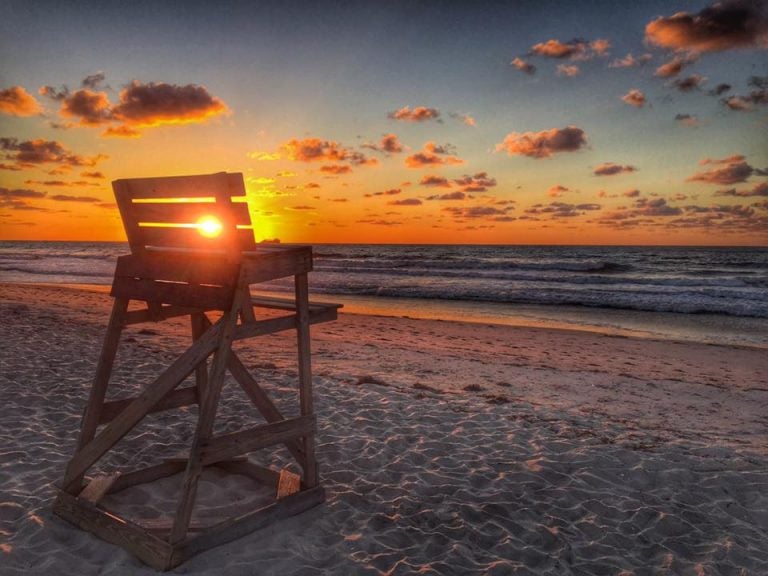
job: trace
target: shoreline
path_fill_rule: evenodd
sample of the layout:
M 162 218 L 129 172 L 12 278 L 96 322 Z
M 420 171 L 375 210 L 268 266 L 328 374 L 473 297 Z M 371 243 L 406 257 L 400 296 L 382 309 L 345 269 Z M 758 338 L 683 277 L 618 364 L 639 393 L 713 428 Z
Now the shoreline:
M 339 320 L 312 328 L 313 368 L 318 423 L 317 452 L 328 500 L 317 508 L 196 556 L 171 573 L 240 576 L 260 573 L 284 576 L 319 572 L 376 575 L 391 573 L 485 574 L 678 573 L 764 573 L 768 568 L 765 534 L 768 515 L 768 389 L 764 383 L 768 360 L 763 350 L 624 337 L 590 332 L 340 313 Z M 8 576 L 45 572 L 76 576 L 116 573 L 143 576 L 156 574 L 128 553 L 79 530 L 50 513 L 54 489 L 75 446 L 80 417 L 92 379 L 111 304 L 105 291 L 50 286 L 0 284 L 0 483 L 0 559 Z M 188 323 L 178 319 L 127 328 L 109 398 L 133 395 L 190 344 Z M 107 464 L 137 467 L 179 454 L 194 424 L 195 408 L 153 415 L 119 443 Z M 295 405 L 296 379 L 295 334 L 281 332 L 237 348 L 238 355 L 281 407 Z M 174 507 L 180 476 L 109 496 L 109 506 L 131 518 L 157 518 Z M 254 488 L 238 475 L 206 479 L 195 517 L 202 522 L 253 504 Z M 253 421 L 253 407 L 230 378 L 223 394 L 217 430 L 234 431 Z M 289 463 L 287 451 L 249 456 L 278 470 Z
M 397 318 L 405 318 L 573 331 L 673 342 L 687 342 L 768 350 L 768 320 L 759 318 L 701 314 L 685 314 L 670 312 L 655 312 L 593 307 L 532 305 L 463 301 L 361 296 L 312 292 L 312 300 L 343 303 L 342 313 Z M 36 282 L 7 282 L 0 279 L 0 288 L 4 285 L 61 287 L 103 293 L 110 291 L 110 284 Z M 285 298 L 287 292 L 258 290 L 252 293 Z

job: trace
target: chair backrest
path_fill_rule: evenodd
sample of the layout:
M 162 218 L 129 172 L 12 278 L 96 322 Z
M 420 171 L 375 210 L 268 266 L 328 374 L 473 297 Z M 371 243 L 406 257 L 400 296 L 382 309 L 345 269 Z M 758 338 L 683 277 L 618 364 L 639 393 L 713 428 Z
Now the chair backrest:
M 256 245 L 248 208 L 242 174 L 221 172 L 216 174 L 115 180 L 112 184 L 132 253 L 138 255 L 149 252 L 175 250 L 211 253 L 225 253 L 229 259 L 240 259 L 241 252 L 255 249 Z

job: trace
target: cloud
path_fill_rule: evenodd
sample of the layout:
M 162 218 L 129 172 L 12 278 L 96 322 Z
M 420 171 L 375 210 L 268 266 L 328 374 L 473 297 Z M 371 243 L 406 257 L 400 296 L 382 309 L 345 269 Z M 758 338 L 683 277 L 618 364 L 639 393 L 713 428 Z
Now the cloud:
M 427 200 L 434 201 L 452 201 L 463 200 L 469 197 L 463 191 L 456 191 L 439 195 L 435 195 L 427 197 Z
M 393 154 L 400 153 L 404 150 L 404 146 L 400 142 L 395 134 L 390 133 L 383 136 L 378 144 L 373 144 L 369 143 L 362 146 L 364 148 L 370 149 L 378 152 L 382 152 L 388 154 Z
M 637 108 L 642 108 L 646 102 L 646 98 L 644 94 L 641 90 L 637 89 L 632 89 L 620 98 L 627 104 L 628 104 Z
M 674 119 L 679 123 L 685 126 L 692 127 L 700 126 L 700 122 L 697 116 L 685 113 L 686 114 L 677 114 Z
M 91 167 L 107 157 L 101 154 L 91 157 L 87 157 L 75 154 L 67 149 L 59 142 L 40 139 L 23 141 L 13 138 L 0 138 L 0 150 L 5 152 L 4 158 L 15 162 L 18 168 L 28 168 L 40 164 L 55 163 L 61 166 L 76 166 Z
M 388 205 L 405 206 L 416 206 L 424 204 L 421 199 L 415 198 L 406 198 L 404 199 L 392 200 L 387 203 Z
M 645 30 L 645 41 L 661 47 L 678 51 L 697 52 L 711 52 L 742 48 L 765 48 L 768 44 L 768 13 L 765 2 L 752 0 L 725 0 L 706 7 L 696 14 L 679 12 L 669 17 L 660 17 L 647 24 Z
M 62 86 L 59 90 L 51 86 L 43 86 L 38 89 L 38 94 L 42 96 L 50 99 L 56 101 L 60 101 L 66 98 L 69 94 L 69 90 L 66 86 Z
M 440 176 L 432 175 L 429 175 L 422 177 L 419 183 L 421 186 L 430 187 L 439 187 L 450 188 L 451 185 L 448 179 Z
M 731 90 L 732 86 L 726 83 L 720 83 L 714 88 L 709 91 L 708 90 L 708 94 L 712 96 L 720 96 L 725 93 Z
M 474 127 L 476 126 L 476 122 L 475 118 L 470 115 L 457 112 L 450 112 L 450 117 L 457 120 L 462 123 L 468 126 Z
M 525 73 L 529 75 L 534 75 L 537 69 L 536 66 L 526 61 L 519 57 L 515 57 L 510 64 L 520 71 Z
M 620 165 L 608 162 L 597 165 L 592 173 L 597 176 L 610 176 L 625 173 L 629 173 L 637 171 L 637 167 L 630 165 Z
M 506 215 L 512 208 L 501 209 L 490 206 L 452 207 L 443 208 L 444 211 L 452 215 L 456 220 L 479 219 L 487 219 L 490 217 L 505 217 Z
M 605 39 L 598 39 L 592 42 L 577 38 L 567 42 L 562 42 L 555 39 L 551 39 L 545 42 L 536 44 L 531 48 L 531 54 L 551 58 L 560 59 L 585 60 L 597 56 L 603 56 L 607 54 L 610 47 L 610 42 Z
M 62 101 L 60 115 L 65 118 L 78 118 L 81 126 L 100 126 L 114 121 L 112 106 L 105 92 L 94 92 L 87 89 L 83 89 L 67 95 Z
M 743 96 L 739 95 L 735 95 L 722 99 L 721 101 L 723 105 L 735 111 L 753 111 L 757 105 L 764 105 L 768 104 L 768 89 L 765 88 L 751 91 L 749 95 Z
M 368 196 L 387 196 L 398 195 L 401 193 L 401 189 L 397 188 L 398 189 L 390 189 L 382 191 L 378 191 L 371 194 Z
M 52 200 L 63 202 L 93 203 L 94 203 L 103 201 L 98 198 L 86 196 L 75 196 L 59 194 L 48 197 Z
M 301 140 L 295 139 L 290 140 L 279 147 L 279 153 L 280 157 L 295 161 L 310 163 L 315 162 L 334 162 L 319 169 L 323 172 L 333 174 L 342 174 L 351 172 L 352 168 L 347 164 L 342 164 L 343 161 L 356 166 L 369 165 L 375 165 L 379 161 L 367 157 L 363 154 L 345 147 L 337 142 L 315 138 L 306 138 Z M 261 159 L 259 154 L 256 159 Z
M 27 199 L 42 198 L 46 196 L 46 192 L 42 192 L 29 189 L 11 189 L 3 187 L 0 187 L 0 199 L 21 198 Z
M 77 181 L 49 180 L 44 181 L 32 180 L 27 180 L 23 183 L 30 185 L 40 185 L 50 187 L 73 187 L 75 188 L 91 186 L 100 186 L 100 184 L 81 180 Z
M 631 198 L 639 197 L 641 193 L 640 190 L 636 189 L 631 189 L 622 193 L 622 195 L 626 197 Z
M 105 79 L 105 74 L 100 71 L 96 73 L 88 76 L 83 79 L 81 83 L 82 87 L 87 88 L 93 90 L 97 90 Z
M 413 122 L 422 122 L 432 120 L 439 120 L 440 113 L 437 109 L 421 106 L 410 109 L 408 105 L 398 110 L 388 113 L 388 117 L 392 119 Z
M 554 128 L 538 132 L 510 133 L 505 137 L 504 141 L 496 145 L 495 152 L 506 151 L 509 156 L 520 155 L 536 158 L 547 158 L 557 153 L 577 151 L 587 144 L 586 132 L 575 126 L 568 126 L 562 129 Z
M 547 192 L 547 195 L 553 198 L 559 197 L 563 195 L 563 193 L 568 192 L 570 189 L 564 186 L 557 184 L 559 185 L 554 185 L 549 188 Z
M 465 174 L 462 178 L 453 180 L 457 185 L 461 187 L 464 192 L 473 193 L 486 192 L 488 188 L 495 187 L 497 183 L 496 179 L 488 176 L 486 172 L 480 172 L 471 176 Z
M 762 182 L 754 185 L 751 190 L 738 190 L 734 189 L 720 190 L 714 193 L 717 196 L 746 197 L 768 197 L 768 182 Z
M 613 60 L 608 66 L 610 68 L 631 68 L 641 66 L 647 63 L 652 59 L 652 55 L 647 53 L 642 55 L 637 58 L 630 53 L 628 53 L 625 57 Z
M 580 69 L 578 65 L 573 65 L 559 64 L 556 69 L 559 76 L 573 77 L 580 75 Z
M 99 179 L 103 179 L 105 177 L 103 173 L 99 171 L 85 171 L 80 173 L 82 177 Z
M 320 171 L 324 173 L 338 175 L 350 173 L 352 172 L 352 168 L 350 166 L 342 164 L 333 164 L 331 165 L 327 165 L 321 166 Z
M 656 68 L 655 76 L 662 78 L 668 78 L 676 76 L 687 66 L 695 60 L 691 57 L 685 57 L 677 56 Z
M 420 168 L 432 166 L 448 165 L 463 164 L 462 160 L 455 156 L 451 155 L 452 151 L 452 147 L 448 145 L 440 146 L 429 140 L 424 146 L 423 150 L 405 158 L 405 165 L 410 168 Z
M 547 215 L 553 218 L 568 218 L 582 215 L 589 211 L 594 211 L 601 210 L 602 206 L 594 203 L 572 204 L 561 202 L 552 202 L 547 205 L 537 204 L 524 211 L 527 215 Z
M 703 182 L 707 183 L 727 185 L 745 182 L 752 174 L 757 173 L 761 175 L 765 175 L 763 171 L 757 170 L 746 162 L 744 155 L 735 155 L 730 157 L 718 160 L 706 158 L 698 163 L 701 165 L 714 165 L 714 168 L 697 173 L 688 178 L 686 182 Z
M 297 206 L 292 206 L 288 208 L 289 210 L 298 211 L 308 211 L 317 209 L 313 206 L 305 205 L 295 205 Z
M 20 117 L 25 117 L 37 115 L 41 113 L 42 109 L 38 101 L 21 86 L 13 86 L 6 89 L 0 90 L 0 113 Z
M 399 221 L 371 218 L 365 219 L 357 220 L 356 223 L 363 224 L 368 224 L 380 226 L 385 226 L 390 227 L 399 226 L 403 223 Z
M 682 79 L 678 79 L 673 82 L 673 84 L 679 91 L 684 92 L 689 92 L 693 90 L 699 89 L 702 84 L 707 80 L 700 75 L 694 74 Z

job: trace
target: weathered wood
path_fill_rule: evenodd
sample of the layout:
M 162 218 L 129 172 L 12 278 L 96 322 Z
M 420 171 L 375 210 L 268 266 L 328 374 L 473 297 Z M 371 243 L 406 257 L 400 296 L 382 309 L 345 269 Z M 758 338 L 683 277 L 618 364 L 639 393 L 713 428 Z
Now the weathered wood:
M 136 556 L 145 563 L 159 570 L 165 570 L 169 568 L 172 549 L 168 543 L 147 533 L 144 529 L 132 522 L 102 510 L 96 507 L 80 504 L 75 497 L 63 491 L 59 491 L 54 507 L 54 513 L 72 523 L 106 541 L 124 548 Z
M 80 493 L 77 498 L 81 501 L 95 506 L 108 492 L 120 475 L 118 472 L 113 474 L 97 476 L 92 479 Z
M 111 373 L 125 321 L 125 317 L 128 305 L 128 299 L 119 298 L 114 301 L 109 322 L 87 404 L 82 418 L 80 435 L 78 441 L 78 450 L 80 450 L 93 439 L 98 427 Z M 82 473 L 73 476 L 69 489 L 71 494 L 75 494 L 80 491 L 82 480 Z
M 171 565 L 175 566 L 198 553 L 211 548 L 237 539 L 279 520 L 298 514 L 323 502 L 325 498 L 323 487 L 318 486 L 312 489 L 307 489 L 277 501 L 260 509 L 218 524 L 204 531 L 198 535 L 175 547 L 172 556 Z
M 205 396 L 208 384 L 207 359 L 196 366 L 195 371 L 195 376 L 198 400 L 201 404 Z M 190 316 L 193 341 L 199 340 L 211 325 L 204 313 L 198 312 Z
M 192 203 L 133 203 L 133 217 L 140 223 L 176 223 L 193 224 L 207 216 L 216 216 L 222 208 L 218 203 L 214 202 L 209 203 L 196 202 Z M 251 226 L 248 204 L 244 202 L 234 203 L 227 204 L 226 210 L 230 212 L 234 221 L 238 225 Z
M 209 465 L 219 461 L 226 460 L 263 448 L 278 444 L 300 437 L 304 437 L 313 433 L 315 428 L 315 415 L 306 415 L 258 426 L 212 438 L 202 445 L 200 454 L 203 465 Z
M 309 247 L 303 248 L 292 248 L 283 252 L 261 253 L 244 253 L 242 260 L 243 273 L 249 285 L 308 272 L 312 270 L 312 253 Z
M 302 415 L 312 415 L 314 411 L 313 406 L 310 337 L 309 327 L 310 323 L 308 278 L 307 273 L 295 275 L 295 297 L 296 303 L 299 388 L 300 410 Z M 309 489 L 318 484 L 317 466 L 315 458 L 314 431 L 304 436 L 303 443 L 305 457 L 304 474 L 304 483 Z
M 269 487 L 277 487 L 280 475 L 277 471 L 257 465 L 244 459 L 234 459 L 217 462 L 213 465 L 232 474 L 238 474 L 246 476 L 258 482 Z
M 109 489 L 108 492 L 110 494 L 118 492 L 137 485 L 153 482 L 160 479 L 172 476 L 183 471 L 186 465 L 186 458 L 182 461 L 174 461 L 168 460 L 162 463 L 137 470 L 122 472 Z
M 238 263 L 229 261 L 221 254 L 216 255 L 166 251 L 164 252 L 149 252 L 142 256 L 126 255 L 118 258 L 115 273 L 115 277 L 145 278 L 178 282 L 222 286 L 228 286 L 230 290 L 234 287 L 237 281 L 239 270 Z
M 140 242 L 145 246 L 172 247 L 189 247 L 204 250 L 229 250 L 232 245 L 244 251 L 255 244 L 253 229 L 229 228 L 224 224 L 220 234 L 214 237 L 203 236 L 197 228 L 149 227 L 138 225 Z M 219 211 L 214 214 L 218 219 L 223 220 L 223 216 Z
M 221 332 L 217 335 L 216 350 L 211 366 L 205 396 L 201 405 L 195 432 L 176 513 L 176 519 L 170 537 L 170 542 L 175 545 L 185 539 L 196 495 L 199 477 L 203 466 L 201 451 L 202 447 L 209 439 L 212 433 L 214 421 L 233 340 L 234 331 L 247 289 L 247 284 L 241 272 L 234 294 L 232 305 L 229 311 L 225 312 L 219 322 L 222 327 Z M 200 341 L 204 340 L 205 334 Z
M 161 306 L 155 313 L 151 313 L 149 309 L 131 310 L 126 313 L 125 326 L 149 322 L 157 322 L 175 317 L 188 315 L 204 311 L 200 308 L 186 307 L 170 305 Z
M 189 348 L 175 361 L 126 408 L 115 418 L 91 441 L 77 452 L 68 465 L 63 486 L 65 490 L 71 489 L 73 483 L 97 460 L 143 418 L 154 405 L 191 373 L 195 366 L 209 355 L 216 346 L 221 330 L 221 320 L 199 340 Z
M 285 419 L 283 415 L 269 397 L 253 378 L 234 352 L 230 356 L 228 367 L 230 372 L 268 423 L 273 423 L 281 421 Z M 303 466 L 304 462 L 304 454 L 302 444 L 297 440 L 292 440 L 285 443 L 286 448 L 289 450 L 298 463 Z
M 146 518 L 135 519 L 136 524 L 149 533 L 157 536 L 168 537 L 173 524 L 174 519 L 170 517 L 161 517 L 152 519 Z M 189 532 L 200 532 L 209 527 L 213 524 L 200 521 L 191 520 L 188 529 Z
M 280 471 L 276 497 L 279 500 L 299 492 L 301 485 L 301 476 L 286 469 Z
M 147 278 L 114 277 L 111 294 L 116 297 L 192 307 L 209 310 L 228 310 L 232 301 L 232 287 L 220 286 L 207 286 L 182 283 L 157 281 Z
M 198 390 L 194 387 L 186 387 L 175 390 L 172 390 L 147 411 L 147 413 L 153 413 L 195 404 L 198 404 Z M 105 402 L 102 409 L 99 423 L 104 424 L 110 422 L 133 402 L 138 397 L 129 397 L 131 398 L 118 399 Z
M 235 330 L 234 340 L 240 340 L 275 333 L 296 328 L 297 324 L 297 316 L 294 314 L 261 320 L 237 326 Z M 337 317 L 337 309 L 333 307 L 319 309 L 315 312 L 310 312 L 309 317 L 309 324 L 315 324 L 335 320 Z
M 266 296 L 259 295 L 251 297 L 251 304 L 255 307 L 295 311 L 296 307 L 295 299 Z M 310 312 L 315 311 L 323 311 L 329 308 L 339 309 L 343 307 L 342 304 L 315 302 L 309 301 L 309 308 Z

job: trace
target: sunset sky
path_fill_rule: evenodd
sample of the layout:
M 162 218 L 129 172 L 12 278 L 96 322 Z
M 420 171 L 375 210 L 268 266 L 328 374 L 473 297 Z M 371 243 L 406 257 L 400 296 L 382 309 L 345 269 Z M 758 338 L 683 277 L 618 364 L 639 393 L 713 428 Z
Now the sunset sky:
M 109 182 L 122 178 L 232 171 L 244 174 L 258 239 L 278 237 L 285 242 L 576 244 L 768 244 L 768 2 L 574 2 L 407 2 L 57 2 L 4 0 L 0 5 L 0 239 L 79 240 L 124 240 Z

